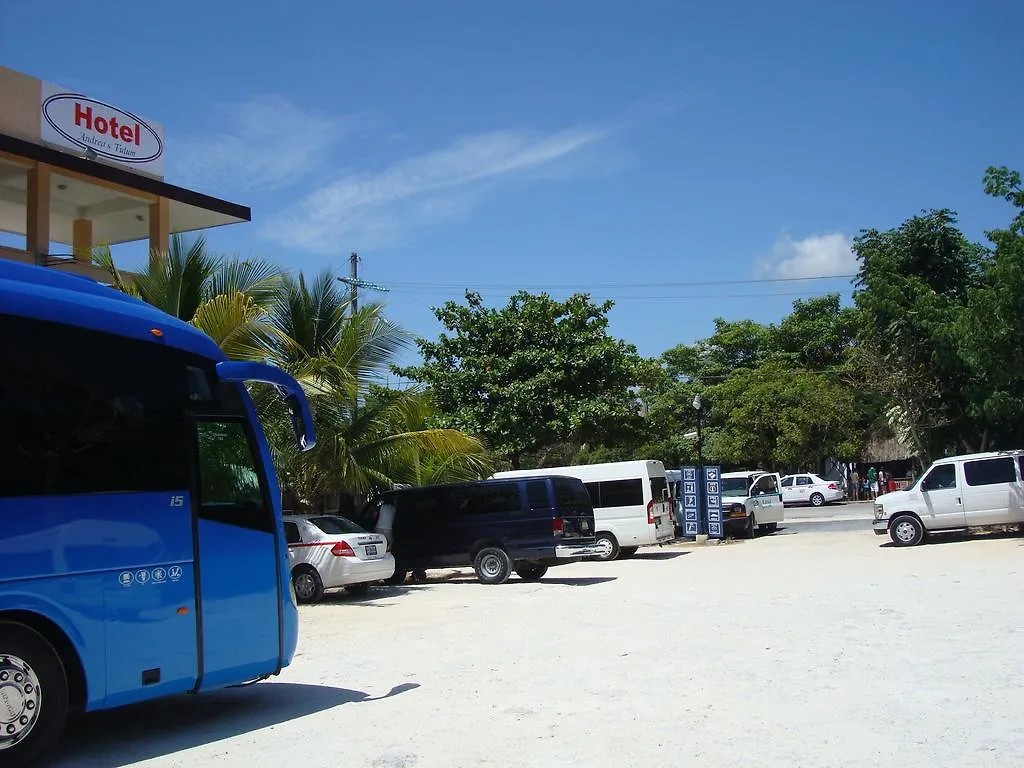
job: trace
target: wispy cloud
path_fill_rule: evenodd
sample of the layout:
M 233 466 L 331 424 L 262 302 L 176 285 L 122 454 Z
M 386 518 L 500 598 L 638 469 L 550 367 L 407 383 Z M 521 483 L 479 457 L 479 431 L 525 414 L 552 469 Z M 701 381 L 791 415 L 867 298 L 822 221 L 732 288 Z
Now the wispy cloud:
M 495 131 L 462 138 L 445 148 L 397 162 L 377 173 L 349 174 L 317 189 L 293 205 L 268 220 L 261 231 L 264 236 L 283 245 L 318 252 L 329 252 L 352 246 L 373 247 L 398 241 L 410 230 L 462 214 L 473 207 L 480 195 L 489 185 L 527 171 L 544 167 L 570 156 L 603 138 L 609 132 L 607 128 L 588 127 L 543 134 L 509 130 Z
M 325 153 L 352 131 L 358 120 L 353 117 L 330 116 L 304 110 L 281 96 L 266 95 L 247 102 L 221 106 L 217 112 L 219 132 L 209 136 L 190 136 L 174 142 L 170 180 L 214 192 L 227 192 L 281 189 L 307 176 L 323 161 Z
M 857 273 L 858 264 L 852 249 L 852 240 L 845 234 L 838 232 L 812 235 L 796 241 L 788 234 L 781 235 L 773 244 L 771 257 L 763 260 L 757 265 L 757 274 L 762 277 L 797 278 L 810 278 Z

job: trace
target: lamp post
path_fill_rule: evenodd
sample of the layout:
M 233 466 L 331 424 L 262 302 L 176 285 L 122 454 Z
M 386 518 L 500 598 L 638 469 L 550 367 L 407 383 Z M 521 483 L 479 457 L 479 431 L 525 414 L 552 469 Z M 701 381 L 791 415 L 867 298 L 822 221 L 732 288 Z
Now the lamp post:
M 696 435 L 697 445 L 697 453 L 698 471 L 701 472 L 703 467 L 702 448 L 702 399 L 698 392 L 694 397 L 692 404 L 697 413 L 697 431 Z
M 698 514 L 698 533 L 705 534 L 708 530 L 708 524 L 704 501 L 704 477 L 702 447 L 702 399 L 698 392 L 693 398 L 692 405 L 696 411 L 697 425 L 696 437 L 697 455 L 697 484 Z

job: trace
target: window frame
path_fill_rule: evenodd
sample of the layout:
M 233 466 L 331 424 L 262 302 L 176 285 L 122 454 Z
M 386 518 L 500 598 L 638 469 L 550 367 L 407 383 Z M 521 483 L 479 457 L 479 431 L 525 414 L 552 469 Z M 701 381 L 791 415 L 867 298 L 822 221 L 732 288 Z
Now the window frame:
M 1016 482 L 1017 478 L 1017 468 L 1012 456 L 997 456 L 967 460 L 964 461 L 965 486 L 973 488 L 982 488 Z M 985 464 L 995 464 L 999 463 L 1004 465 L 1008 464 L 1012 478 L 998 480 L 994 482 L 983 482 L 975 484 L 971 482 L 971 478 L 968 472 L 969 467 Z

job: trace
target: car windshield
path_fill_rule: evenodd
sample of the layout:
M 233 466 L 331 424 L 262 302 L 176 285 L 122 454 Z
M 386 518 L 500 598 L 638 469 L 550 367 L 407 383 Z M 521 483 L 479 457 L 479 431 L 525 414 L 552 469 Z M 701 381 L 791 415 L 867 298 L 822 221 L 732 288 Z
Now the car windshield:
M 721 485 L 722 490 L 721 495 L 724 497 L 747 497 L 749 490 L 748 477 L 742 477 L 722 478 Z
M 366 533 L 366 531 L 355 523 L 346 518 L 338 516 L 324 516 L 309 519 L 310 522 L 325 533 L 330 535 L 353 534 Z

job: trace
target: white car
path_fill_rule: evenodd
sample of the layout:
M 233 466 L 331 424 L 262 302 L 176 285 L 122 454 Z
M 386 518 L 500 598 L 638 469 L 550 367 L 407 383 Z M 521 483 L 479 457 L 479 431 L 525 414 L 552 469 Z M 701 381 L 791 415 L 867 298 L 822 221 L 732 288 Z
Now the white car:
M 325 590 L 343 587 L 351 594 L 363 593 L 372 582 L 390 578 L 395 572 L 395 561 L 384 536 L 368 532 L 346 518 L 333 515 L 283 515 L 292 580 L 297 600 L 302 603 L 315 603 L 321 600 Z
M 840 483 L 826 480 L 815 474 L 807 473 L 786 476 L 782 478 L 781 485 L 783 503 L 787 505 L 800 504 L 809 504 L 816 507 L 826 504 L 841 501 L 845 498 L 845 493 Z

